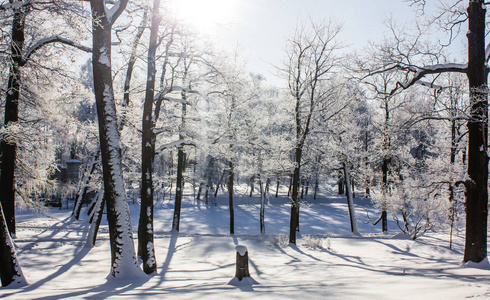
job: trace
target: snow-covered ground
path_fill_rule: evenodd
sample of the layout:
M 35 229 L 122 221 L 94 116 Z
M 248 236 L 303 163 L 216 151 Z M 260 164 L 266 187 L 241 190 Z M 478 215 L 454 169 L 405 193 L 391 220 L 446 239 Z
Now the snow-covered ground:
M 190 194 L 183 203 L 180 233 L 170 233 L 173 204 L 168 199 L 157 203 L 155 210 L 156 251 L 158 266 L 158 275 L 132 281 L 120 282 L 105 279 L 109 273 L 110 261 L 107 224 L 103 223 L 96 248 L 84 248 L 88 227 L 85 221 L 76 221 L 71 218 L 71 210 L 54 208 L 41 212 L 17 211 L 18 232 L 15 241 L 20 261 L 29 285 L 22 288 L 0 288 L 0 298 L 13 299 L 146 299 L 238 299 L 242 298 L 277 299 L 445 299 L 490 298 L 490 270 L 485 269 L 461 267 L 464 231 L 460 229 L 456 234 L 453 249 L 449 249 L 449 235 L 445 232 L 430 232 L 413 241 L 400 235 L 395 223 L 389 222 L 390 234 L 381 234 L 380 226 L 367 225 L 366 210 L 373 219 L 380 215 L 366 200 L 355 198 L 356 208 L 362 237 L 351 236 L 345 197 L 338 197 L 333 191 L 325 191 L 320 200 L 309 199 L 301 208 L 300 225 L 301 233 L 297 247 L 287 245 L 290 208 L 285 197 L 277 199 L 272 197 L 266 208 L 266 235 L 259 234 L 259 211 L 258 200 L 243 195 L 237 199 L 235 209 L 235 235 L 229 235 L 229 221 L 226 194 L 206 205 L 201 201 L 195 201 Z M 246 246 L 249 252 L 251 275 L 259 284 L 236 286 L 228 284 L 235 274 L 235 248 L 238 244 Z M 137 230 L 138 205 L 130 204 L 134 232 Z

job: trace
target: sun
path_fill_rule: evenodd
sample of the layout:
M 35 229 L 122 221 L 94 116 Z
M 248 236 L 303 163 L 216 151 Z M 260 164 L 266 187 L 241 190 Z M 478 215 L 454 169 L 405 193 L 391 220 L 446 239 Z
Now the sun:
M 213 33 L 217 27 L 230 26 L 238 22 L 238 15 L 239 5 L 242 0 L 167 0 L 167 6 L 170 14 L 179 21 L 202 33 L 209 34 L 213 34 Z

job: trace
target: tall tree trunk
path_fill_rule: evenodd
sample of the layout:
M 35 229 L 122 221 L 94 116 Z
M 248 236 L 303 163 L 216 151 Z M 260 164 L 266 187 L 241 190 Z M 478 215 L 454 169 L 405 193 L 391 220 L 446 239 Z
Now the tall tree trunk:
M 173 219 L 172 228 L 174 230 L 179 231 L 180 220 L 181 208 L 183 189 L 183 178 L 184 166 L 185 154 L 181 146 L 178 151 L 177 175 L 176 193 Z
M 138 255 L 143 262 L 143 271 L 148 274 L 156 272 L 157 268 L 154 247 L 154 232 L 153 219 L 154 201 L 153 197 L 154 189 L 152 177 L 153 175 L 153 164 L 155 153 L 155 147 L 156 137 L 154 131 L 156 121 L 153 115 L 154 94 L 156 70 L 155 57 L 158 44 L 158 32 L 160 21 L 159 10 L 160 0 L 154 0 L 153 5 L 148 53 L 148 60 L 147 81 L 145 98 L 143 110 L 142 133 L 142 168 L 141 201 L 141 205 L 138 232 Z
M 449 187 L 449 200 L 450 206 L 449 210 L 450 232 L 450 241 L 449 248 L 452 249 L 453 235 L 454 224 L 455 218 L 455 211 L 456 207 L 455 206 L 456 202 L 454 198 L 454 183 L 450 180 Z M 456 120 L 452 118 L 451 125 L 451 138 L 450 159 L 450 163 L 452 167 L 455 163 L 457 147 L 456 135 L 457 131 L 456 124 Z M 455 115 L 455 102 L 453 101 L 453 97 L 451 92 L 451 108 L 454 108 L 451 112 L 453 118 Z
M 290 232 L 289 243 L 296 244 L 296 232 L 299 231 L 299 208 L 300 204 L 298 196 L 299 196 L 300 172 L 301 159 L 302 155 L 302 150 L 300 147 L 296 147 L 295 152 L 295 165 L 293 173 L 292 181 L 291 204 Z
M 230 234 L 234 234 L 234 204 L 233 200 L 234 184 L 234 168 L 232 160 L 230 158 L 229 165 L 229 177 L 228 184 L 229 202 L 230 222 Z
M 3 212 L 2 207 L 0 203 L 0 267 L 0 280 L 3 287 L 8 286 L 13 283 L 19 286 L 26 285 L 27 283 L 22 271 L 16 255 L 14 246 L 9 233 Z
M 387 222 L 386 199 L 386 195 L 389 191 L 388 190 L 388 170 L 390 162 L 389 158 L 384 158 L 382 164 L 382 191 L 383 195 L 382 204 L 382 212 L 381 216 L 382 226 L 382 232 L 386 232 L 388 231 Z
M 316 200 L 317 198 L 317 194 L 319 186 L 318 176 L 315 180 L 314 190 L 314 194 L 313 199 Z
M 351 182 L 349 174 L 349 170 L 347 165 L 344 161 L 343 166 L 344 176 L 346 184 L 346 193 L 349 212 L 351 226 L 351 230 L 354 235 L 360 235 L 354 206 L 353 198 L 353 194 L 351 188 Z
M 126 200 L 122 168 L 120 143 L 113 88 L 111 61 L 111 31 L 113 23 L 126 7 L 127 1 L 121 0 L 114 5 L 115 10 L 107 10 L 104 1 L 96 0 L 91 0 L 93 37 L 93 58 L 94 88 L 98 117 L 100 142 L 103 172 L 105 199 L 106 199 L 111 251 L 111 276 L 122 278 L 133 277 L 140 272 L 137 263 L 134 246 L 129 209 Z
M 344 181 L 345 181 L 340 170 L 339 169 L 338 178 L 338 194 L 340 195 L 344 194 Z
M 470 119 L 468 123 L 468 167 L 467 172 L 471 180 L 466 183 L 466 234 L 464 256 L 464 262 L 472 261 L 479 262 L 487 257 L 488 188 L 488 158 L 487 154 L 488 120 L 488 94 L 485 49 L 485 21 L 486 11 L 483 0 L 469 1 L 468 12 L 469 29 L 467 34 L 468 42 L 468 69 L 467 73 L 469 81 L 470 103 Z
M 250 190 L 249 197 L 252 197 L 254 188 L 255 175 L 253 175 L 250 179 Z
M 25 23 L 25 19 L 28 13 L 26 6 L 22 6 L 19 8 L 15 8 L 13 18 L 11 30 L 11 58 L 7 90 L 5 102 L 5 108 L 4 127 L 12 125 L 18 121 L 18 114 L 21 85 L 21 69 L 23 62 L 23 52 L 25 37 L 24 33 Z M 4 138 L 1 142 L 0 149 L 0 155 L 1 159 L 0 166 L 0 197 L 4 212 L 5 220 L 10 234 L 14 236 L 16 232 L 15 223 L 15 180 L 16 142 L 12 140 L 9 141 Z
M 280 183 L 279 177 L 277 177 L 276 189 L 275 193 L 275 197 L 278 198 L 278 194 Z
M 179 231 L 181 208 L 182 198 L 184 186 L 184 179 L 183 174 L 186 167 L 186 155 L 184 151 L 184 147 L 183 145 L 178 148 L 177 178 L 176 187 L 176 193 L 173 219 L 172 228 L 174 230 Z M 187 94 L 184 88 L 181 92 L 181 97 L 183 101 L 181 105 L 181 124 L 179 132 L 179 140 L 184 140 L 186 136 L 186 132 L 187 98 Z M 183 87 L 186 83 L 188 74 L 188 69 L 192 63 L 186 64 L 186 60 L 184 60 L 185 68 L 183 79 Z M 187 88 L 191 89 L 190 82 Z
M 260 196 L 261 201 L 260 204 L 260 230 L 261 234 L 265 234 L 265 200 L 266 192 L 263 187 L 262 177 L 259 175 Z

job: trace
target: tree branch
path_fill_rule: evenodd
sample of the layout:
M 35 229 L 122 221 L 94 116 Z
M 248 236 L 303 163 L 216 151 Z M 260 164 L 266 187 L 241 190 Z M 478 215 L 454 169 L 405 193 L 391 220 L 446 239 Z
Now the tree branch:
M 129 0 L 120 0 L 116 2 L 115 2 L 112 8 L 108 10 L 106 10 L 107 12 L 107 17 L 110 24 L 113 25 L 114 23 L 122 13 L 125 9 L 127 5 L 128 1 Z
M 407 70 L 411 72 L 416 70 L 414 75 L 412 79 L 405 83 L 398 81 L 395 88 L 389 93 L 392 95 L 400 88 L 407 89 L 416 83 L 424 77 L 424 76 L 434 74 L 439 74 L 447 72 L 460 73 L 467 73 L 467 64 L 438 64 L 430 66 L 426 66 L 418 68 L 411 66 L 394 65 L 395 69 Z
M 91 53 L 92 49 L 89 47 L 84 46 L 77 43 L 71 40 L 62 37 L 56 36 L 52 36 L 47 38 L 42 39 L 37 42 L 27 50 L 23 58 L 22 65 L 25 65 L 32 55 L 34 53 L 44 46 L 48 44 L 55 43 L 60 43 L 74 47 L 85 52 Z

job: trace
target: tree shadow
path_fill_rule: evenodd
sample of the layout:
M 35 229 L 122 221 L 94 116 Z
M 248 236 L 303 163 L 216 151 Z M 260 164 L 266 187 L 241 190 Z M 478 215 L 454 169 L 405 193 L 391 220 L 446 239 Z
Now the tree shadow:
M 82 249 L 67 263 L 59 268 L 57 271 L 41 280 L 38 281 L 32 284 L 30 284 L 16 292 L 15 293 L 16 294 L 20 293 L 24 293 L 32 291 L 63 274 L 69 270 L 78 263 L 90 252 L 91 248 L 89 247 L 82 247 Z M 6 297 L 13 295 L 14 293 L 9 294 L 3 295 Z

